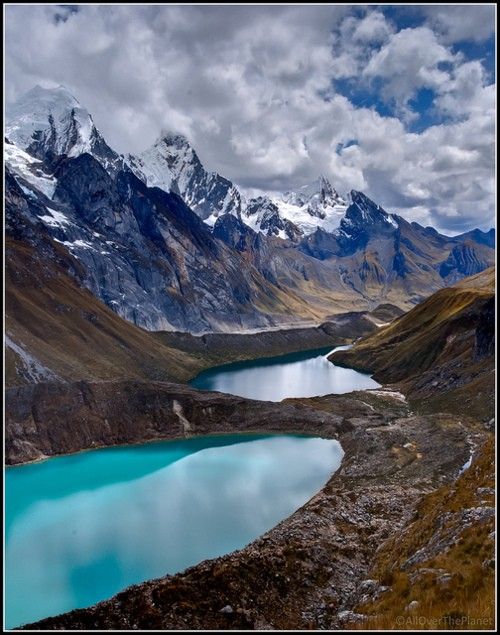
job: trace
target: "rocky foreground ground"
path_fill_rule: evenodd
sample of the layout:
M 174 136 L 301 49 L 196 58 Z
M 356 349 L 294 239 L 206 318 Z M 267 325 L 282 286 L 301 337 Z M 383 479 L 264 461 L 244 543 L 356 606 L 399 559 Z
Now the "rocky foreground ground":
M 199 393 L 184 386 L 159 383 L 47 385 L 10 391 L 11 426 L 7 431 L 7 454 L 13 464 L 49 455 L 99 446 L 196 435 L 210 432 L 301 431 L 338 439 L 345 452 L 343 463 L 320 492 L 294 514 L 242 550 L 197 565 L 179 574 L 138 584 L 95 606 L 39 621 L 25 629 L 323 629 L 377 626 L 377 605 L 386 600 L 385 615 L 394 618 L 418 616 L 419 600 L 412 599 L 410 583 L 406 594 L 401 580 L 411 574 L 434 584 L 468 585 L 469 577 L 457 582 L 455 571 L 429 565 L 459 543 L 465 530 L 481 536 L 480 554 L 468 554 L 481 567 L 482 578 L 475 587 L 493 590 L 493 538 L 491 534 L 494 514 L 491 481 L 493 455 L 484 451 L 492 434 L 483 423 L 456 415 L 412 413 L 401 394 L 390 390 L 369 391 L 273 404 L 213 393 Z M 465 478 L 481 484 L 480 493 L 468 491 L 471 496 L 450 503 Z M 472 465 L 459 476 L 472 454 Z M 429 504 L 429 498 L 438 496 L 441 503 Z M 421 514 L 428 504 L 435 513 Z

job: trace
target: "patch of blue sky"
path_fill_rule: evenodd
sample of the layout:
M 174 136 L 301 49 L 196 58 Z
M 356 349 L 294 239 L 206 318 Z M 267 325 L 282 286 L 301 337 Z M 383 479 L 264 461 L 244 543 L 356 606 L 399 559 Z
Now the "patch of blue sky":
M 394 115 L 394 108 L 385 102 L 381 97 L 380 92 L 382 88 L 382 82 L 377 78 L 361 84 L 357 78 L 344 79 L 334 80 L 334 86 L 336 91 L 346 97 L 355 107 L 362 108 L 375 109 L 380 115 L 388 117 Z
M 479 60 L 482 64 L 488 76 L 488 83 L 493 83 L 495 79 L 495 40 L 493 35 L 483 42 L 476 42 L 470 41 L 458 42 L 452 45 L 452 50 L 455 54 L 459 52 L 462 53 L 466 61 Z

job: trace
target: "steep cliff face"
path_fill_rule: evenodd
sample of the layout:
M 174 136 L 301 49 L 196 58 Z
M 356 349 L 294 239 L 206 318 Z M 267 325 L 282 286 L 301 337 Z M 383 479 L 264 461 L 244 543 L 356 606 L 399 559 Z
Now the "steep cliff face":
M 122 317 L 136 324 L 150 329 L 185 330 L 197 332 L 264 327 L 294 319 L 287 293 L 271 285 L 254 267 L 243 261 L 236 250 L 215 239 L 207 226 L 174 194 L 169 194 L 157 188 L 149 188 L 129 171 L 119 171 L 113 178 L 91 154 L 85 154 L 61 161 L 54 175 L 56 183 L 52 199 L 47 199 L 28 182 L 20 179 L 15 196 L 7 192 L 12 201 L 8 213 L 13 216 L 26 214 L 26 218 L 46 230 L 53 239 L 69 251 L 79 262 L 85 273 L 82 277 L 84 285 Z M 305 302 L 294 301 L 301 313 L 308 315 Z M 9 178 L 8 187 L 13 188 L 17 179 Z

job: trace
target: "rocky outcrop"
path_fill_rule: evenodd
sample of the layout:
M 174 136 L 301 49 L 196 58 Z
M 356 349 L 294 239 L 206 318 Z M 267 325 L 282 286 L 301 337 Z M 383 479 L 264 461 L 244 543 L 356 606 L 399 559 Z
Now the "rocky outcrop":
M 147 441 L 226 432 L 265 431 L 329 431 L 333 435 L 345 425 L 343 417 L 336 415 L 329 416 L 299 405 L 283 405 L 248 400 L 224 394 L 200 392 L 183 385 L 160 382 L 142 382 L 132 381 L 91 383 L 82 381 L 73 383 L 45 382 L 8 389 L 6 393 L 6 409 L 8 413 L 5 443 L 7 464 L 21 463 L 43 457 L 69 453 L 92 448 L 119 444 L 142 443 Z M 189 433 L 182 423 L 189 420 Z M 178 416 L 182 411 L 182 422 Z
M 479 359 L 494 355 L 495 351 L 495 298 L 491 297 L 482 308 L 479 315 L 479 319 L 475 331 L 474 358 Z
M 372 581 L 367 594 L 361 584 L 358 591 L 358 603 L 354 610 L 357 624 L 362 623 L 367 630 L 390 630 L 404 626 L 430 629 L 434 626 L 451 630 L 472 626 L 473 620 L 483 628 L 492 629 L 495 624 L 495 525 L 494 490 L 495 474 L 494 437 L 490 437 L 474 449 L 471 459 L 462 469 L 459 478 L 423 497 L 410 524 L 397 535 L 392 537 L 377 550 L 369 574 Z M 412 613 L 419 618 L 412 620 Z
M 488 262 L 482 258 L 477 247 L 473 243 L 465 242 L 453 247 L 449 254 L 448 258 L 440 265 L 439 272 L 442 278 L 446 279 L 450 284 L 459 280 L 466 276 L 470 276 L 479 273 L 488 267 Z

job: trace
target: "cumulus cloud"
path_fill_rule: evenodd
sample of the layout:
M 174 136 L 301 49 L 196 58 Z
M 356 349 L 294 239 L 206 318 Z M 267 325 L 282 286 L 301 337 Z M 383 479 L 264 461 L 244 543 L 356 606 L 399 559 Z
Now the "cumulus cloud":
M 362 189 L 384 207 L 443 230 L 458 231 L 475 226 L 489 227 L 493 218 L 494 130 L 494 87 L 489 85 L 480 60 L 468 60 L 450 48 L 449 43 L 461 35 L 455 7 L 441 7 L 433 14 L 429 7 L 419 27 L 401 29 L 379 9 L 342 6 L 125 6 L 81 5 L 71 11 L 54 5 L 12 6 L 6 7 L 6 86 L 8 103 L 35 84 L 67 86 L 88 109 L 110 145 L 120 152 L 137 152 L 150 145 L 164 128 L 186 133 L 208 169 L 214 169 L 249 190 L 280 191 L 297 187 L 325 172 L 338 190 Z M 417 115 L 411 109 L 410 101 L 423 86 L 435 92 L 434 107 L 446 120 L 417 134 L 407 124 Z M 381 101 L 397 104 L 391 116 L 384 116 L 341 93 L 335 80 L 355 81 L 364 90 L 376 90 Z
M 424 87 L 438 90 L 449 78 L 449 73 L 439 68 L 441 64 L 455 62 L 455 56 L 445 47 L 438 42 L 434 33 L 427 27 L 405 28 L 394 35 L 369 61 L 363 72 L 364 76 L 370 78 L 379 78 L 383 80 L 382 95 L 387 99 L 394 99 L 400 110 L 407 113 L 406 109 L 408 102 L 420 88 Z

